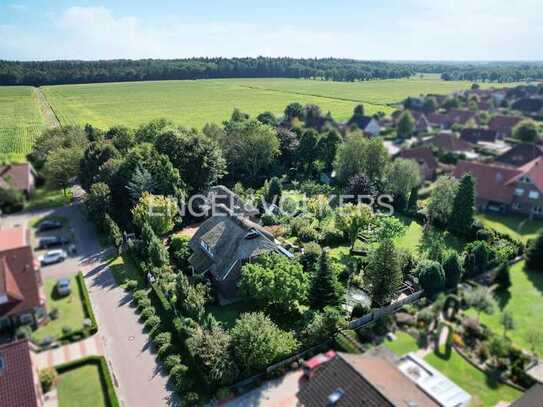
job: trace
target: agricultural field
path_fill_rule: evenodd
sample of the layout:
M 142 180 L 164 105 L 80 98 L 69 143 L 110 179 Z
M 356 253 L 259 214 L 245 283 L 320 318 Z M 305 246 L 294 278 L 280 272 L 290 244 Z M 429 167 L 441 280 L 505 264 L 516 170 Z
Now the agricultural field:
M 220 123 L 228 118 L 235 107 L 252 115 L 268 110 L 280 115 L 287 104 L 294 102 L 318 104 L 324 112 L 330 111 L 337 120 L 349 119 L 355 104 L 364 103 L 367 115 L 381 111 L 387 114 L 395 110 L 390 105 L 407 97 L 428 93 L 448 93 L 469 87 L 471 83 L 463 81 L 446 82 L 434 77 L 424 77 L 415 79 L 383 80 L 367 82 L 338 82 L 314 80 L 270 78 L 260 79 L 228 79 L 140 82 L 45 86 L 43 90 L 62 125 L 89 123 L 100 128 L 106 128 L 120 123 L 132 128 L 152 119 L 163 117 L 185 126 L 201 127 L 208 122 Z
M 30 150 L 35 139 L 39 135 L 45 124 L 42 118 L 39 105 L 38 96 L 34 89 L 28 86 L 8 86 L 6 87 L 0 87 L 0 160 L 21 161 Z

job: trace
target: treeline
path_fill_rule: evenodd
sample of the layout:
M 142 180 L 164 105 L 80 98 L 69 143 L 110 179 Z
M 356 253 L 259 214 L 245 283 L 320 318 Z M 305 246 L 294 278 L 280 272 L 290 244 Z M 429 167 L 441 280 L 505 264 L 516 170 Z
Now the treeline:
M 153 59 L 135 60 L 67 61 L 48 61 L 38 62 L 0 61 L 0 85 L 29 85 L 38 86 L 43 85 L 127 81 L 164 80 L 258 77 L 311 78 L 320 78 L 337 81 L 347 81 L 398 78 L 408 77 L 416 73 L 411 68 L 405 65 L 373 61 L 363 61 L 331 58 L 323 59 L 304 59 L 260 57 L 256 58 L 201 58 L 158 60 Z
M 440 74 L 442 80 L 465 80 L 475 82 L 479 81 L 486 82 L 509 82 L 518 81 L 539 80 L 543 79 L 543 63 L 539 62 L 490 62 L 488 63 L 439 63 L 431 64 L 423 63 L 410 65 L 409 68 L 418 72 Z

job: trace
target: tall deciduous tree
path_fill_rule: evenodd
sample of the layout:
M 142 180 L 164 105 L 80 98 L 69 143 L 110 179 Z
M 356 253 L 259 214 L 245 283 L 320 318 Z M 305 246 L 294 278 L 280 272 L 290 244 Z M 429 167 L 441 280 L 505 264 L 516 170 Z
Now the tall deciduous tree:
M 173 229 L 178 212 L 178 207 L 176 201 L 172 198 L 159 195 L 155 195 L 148 193 L 144 193 L 136 206 L 132 211 L 133 221 L 136 226 L 141 229 L 144 223 L 149 224 L 158 236 L 162 236 Z
M 475 193 L 475 187 L 474 180 L 471 174 L 465 174 L 461 180 L 455 196 L 451 213 L 449 220 L 449 228 L 459 234 L 469 235 L 474 221 Z
M 99 172 L 100 167 L 109 160 L 117 158 L 119 154 L 116 148 L 108 143 L 100 142 L 96 142 L 88 145 L 81 159 L 80 163 L 79 178 L 82 188 L 88 191 L 93 183 L 96 182 Z
M 329 254 L 327 250 L 323 250 L 319 262 L 318 268 L 312 278 L 310 291 L 309 295 L 312 308 L 320 310 L 327 306 L 338 306 L 342 303 L 344 292 L 343 288 L 338 282 L 336 273 L 331 264 Z
M 389 167 L 387 171 L 385 184 L 388 192 L 393 196 L 395 208 L 403 212 L 407 207 L 410 192 L 421 184 L 421 175 L 419 166 L 416 161 L 412 160 L 398 158 Z
M 99 229 L 103 230 L 105 216 L 111 212 L 111 192 L 107 184 L 101 183 L 95 183 L 90 188 L 90 190 L 85 199 L 84 208 L 87 215 L 97 226 Z
M 371 253 L 365 275 L 365 279 L 369 283 L 372 300 L 373 303 L 379 306 L 389 303 L 395 298 L 403 280 L 402 271 L 400 265 L 400 261 L 398 253 L 391 240 L 385 240 Z
M 431 192 L 427 208 L 430 221 L 440 225 L 446 225 L 450 217 L 452 211 L 454 199 L 456 195 L 458 187 L 458 183 L 454 178 L 447 176 L 443 176 L 438 178 Z
M 346 204 L 338 210 L 338 213 L 336 217 L 336 227 L 342 232 L 344 236 L 349 242 L 352 248 L 353 248 L 361 232 L 369 226 L 373 218 L 373 211 L 368 205 L 360 204 L 356 205 L 350 204 Z
M 512 136 L 517 139 L 523 142 L 530 143 L 535 143 L 538 139 L 538 133 L 537 129 L 533 120 L 523 120 L 514 127 L 513 131 Z
M 47 181 L 50 185 L 58 188 L 62 188 L 65 194 L 73 179 L 77 177 L 79 173 L 79 167 L 83 152 L 82 148 L 78 146 L 76 146 L 69 148 L 63 148 L 57 149 L 49 153 L 47 157 L 47 161 L 45 167 L 45 174 Z
M 299 120 L 303 120 L 304 118 L 304 109 L 302 105 L 299 103 L 295 102 L 290 104 L 285 108 L 284 114 L 286 119 L 291 120 L 295 118 Z
M 409 138 L 413 135 L 415 128 L 415 121 L 410 111 L 406 110 L 402 112 L 398 120 L 397 129 L 397 133 L 398 137 L 403 138 Z

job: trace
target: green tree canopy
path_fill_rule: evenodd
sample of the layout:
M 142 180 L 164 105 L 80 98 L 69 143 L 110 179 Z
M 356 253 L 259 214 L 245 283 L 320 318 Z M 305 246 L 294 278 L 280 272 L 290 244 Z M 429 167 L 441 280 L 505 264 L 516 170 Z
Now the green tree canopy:
M 424 260 L 418 264 L 416 273 L 418 274 L 420 283 L 427 296 L 432 298 L 444 290 L 445 286 L 445 274 L 443 268 L 438 262 L 429 260 Z
M 309 297 L 312 308 L 320 310 L 327 306 L 339 306 L 343 302 L 344 290 L 338 281 L 336 272 L 331 262 L 328 250 L 322 250 L 318 266 L 312 277 Z
M 543 271 L 543 232 L 540 232 L 536 239 L 530 243 L 526 253 L 526 267 L 531 270 Z
M 537 142 L 539 138 L 537 129 L 535 124 L 533 120 L 529 119 L 522 121 L 515 126 L 513 130 L 512 136 L 518 140 L 528 143 L 533 143 Z
M 458 188 L 458 183 L 454 178 L 447 176 L 442 176 L 437 179 L 434 187 L 431 192 L 427 208 L 430 221 L 439 225 L 446 225 L 450 217 L 453 208 L 453 204 Z
M 373 304 L 380 306 L 390 303 L 397 295 L 403 279 L 399 256 L 391 240 L 384 240 L 370 255 L 365 274 L 365 280 L 369 285 Z
M 462 177 L 458 189 L 454 198 L 453 204 L 449 221 L 449 225 L 450 229 L 459 234 L 469 236 L 475 219 L 474 215 L 475 207 L 475 183 L 473 177 L 468 173 Z
M 397 133 L 398 137 L 403 138 L 409 138 L 413 135 L 415 128 L 415 121 L 412 114 L 409 110 L 404 110 L 401 114 L 398 120 L 397 129 Z
M 158 236 L 163 236 L 167 233 L 172 230 L 175 224 L 175 220 L 178 214 L 178 207 L 176 201 L 172 198 L 159 195 L 155 195 L 145 192 L 140 199 L 137 205 L 132 211 L 133 221 L 136 226 L 141 229 L 144 223 L 149 224 Z

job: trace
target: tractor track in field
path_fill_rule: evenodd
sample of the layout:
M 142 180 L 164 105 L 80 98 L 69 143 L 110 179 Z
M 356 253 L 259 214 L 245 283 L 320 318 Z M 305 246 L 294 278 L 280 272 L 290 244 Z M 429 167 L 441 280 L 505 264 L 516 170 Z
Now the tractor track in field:
M 45 95 L 42 90 L 38 87 L 34 87 L 33 90 L 37 98 L 38 103 L 40 111 L 46 123 L 48 128 L 56 128 L 61 127 L 60 121 L 54 110 L 48 101 Z

